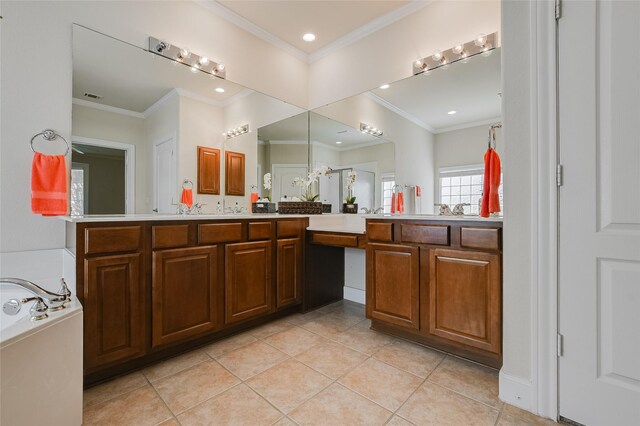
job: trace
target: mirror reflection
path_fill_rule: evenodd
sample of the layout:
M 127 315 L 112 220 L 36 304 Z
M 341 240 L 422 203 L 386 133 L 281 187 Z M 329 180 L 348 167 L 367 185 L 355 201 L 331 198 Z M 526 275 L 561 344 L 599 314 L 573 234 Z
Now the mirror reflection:
M 78 25 L 73 27 L 72 214 L 175 213 L 180 202 L 183 185 L 187 188 L 193 187 L 193 203 L 199 205 L 203 213 L 215 213 L 228 206 L 238 205 L 248 208 L 252 186 L 259 182 L 257 129 L 301 113 L 303 109 L 223 79 L 217 78 Z M 220 174 L 218 195 L 209 187 L 206 194 L 198 194 L 198 146 L 219 149 L 221 161 L 216 172 Z M 235 171 L 228 176 L 236 177 L 245 188 L 236 188 L 239 182 L 225 182 L 225 155 L 227 151 L 244 155 L 243 176 Z M 222 133 L 249 124 L 249 132 L 227 139 Z M 234 187 L 239 196 L 224 196 L 226 187 Z
M 500 48 L 487 53 L 412 77 L 315 109 L 315 113 L 355 128 L 364 123 L 383 131 L 383 138 L 393 143 L 395 150 L 394 167 L 388 167 L 386 173 L 391 183 L 387 187 L 383 178 L 382 186 L 377 185 L 375 206 L 384 208 L 385 212 L 397 211 L 397 202 L 391 203 L 402 191 L 403 213 L 428 214 L 439 211 L 440 204 L 447 204 L 452 209 L 457 205 L 468 215 L 478 215 L 483 185 L 484 155 L 488 147 L 489 126 L 501 123 L 500 72 Z M 504 149 L 504 143 L 499 127 L 496 131 L 495 150 L 501 155 Z M 500 200 L 502 205 L 502 185 L 499 186 Z M 311 132 L 313 141 L 314 125 L 312 119 Z M 357 161 L 362 163 L 367 161 L 364 156 Z

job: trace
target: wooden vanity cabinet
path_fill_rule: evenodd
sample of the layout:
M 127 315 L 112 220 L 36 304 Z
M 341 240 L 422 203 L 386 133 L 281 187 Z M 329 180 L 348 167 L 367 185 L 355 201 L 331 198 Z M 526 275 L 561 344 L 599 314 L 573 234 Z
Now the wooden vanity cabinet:
M 229 324 L 241 321 L 267 313 L 273 309 L 272 272 L 272 245 L 271 241 L 252 242 L 229 244 L 225 246 L 225 322 Z
M 391 221 L 367 220 L 367 228 L 377 231 L 367 244 L 366 264 L 367 300 L 366 305 L 367 317 L 371 319 L 373 328 L 442 349 L 499 368 L 502 361 L 502 287 L 501 222 L 425 221 L 395 220 Z M 389 243 L 375 242 L 383 239 L 382 229 Z
M 154 348 L 212 331 L 218 326 L 216 289 L 219 279 L 218 253 L 221 248 L 215 246 L 208 246 L 153 251 L 153 260 L 152 283 L 152 309 L 151 320 L 152 337 L 151 341 Z
M 301 238 L 291 238 L 287 239 L 279 239 L 277 242 L 277 257 L 276 276 L 277 283 L 276 294 L 276 303 L 278 309 L 289 305 L 301 303 L 302 299 L 303 264 L 303 242 Z
M 370 243 L 367 248 L 366 261 L 366 310 L 368 318 L 384 321 L 402 327 L 419 330 L 419 248 L 405 245 L 398 245 Z
M 245 154 L 231 151 L 225 151 L 225 195 L 241 196 L 245 196 Z

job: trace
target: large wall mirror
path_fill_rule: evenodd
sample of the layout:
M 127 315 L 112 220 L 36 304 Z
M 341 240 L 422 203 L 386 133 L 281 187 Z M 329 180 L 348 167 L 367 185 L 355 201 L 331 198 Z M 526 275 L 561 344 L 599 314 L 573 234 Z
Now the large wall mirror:
M 280 121 L 280 128 L 287 132 L 288 118 L 304 113 L 303 109 L 231 82 L 190 68 L 132 45 L 75 24 L 73 32 L 72 213 L 80 214 L 175 213 L 183 181 L 194 182 L 193 201 L 205 204 L 202 212 L 215 213 L 220 204 L 248 206 L 253 185 L 258 186 L 265 166 L 263 162 L 263 144 L 258 142 L 260 130 Z M 197 193 L 198 166 L 198 146 L 219 149 L 223 159 L 226 151 L 244 154 L 246 167 L 244 196 L 228 196 Z M 228 139 L 222 133 L 249 124 L 250 132 Z M 298 130 L 303 125 L 303 135 L 308 134 L 306 115 L 305 119 L 291 124 Z M 225 163 L 220 164 L 220 186 L 224 192 Z M 304 147 L 305 157 L 294 161 L 307 165 L 306 135 L 302 140 Z M 267 135 L 267 140 L 273 140 L 273 147 L 283 138 Z M 280 164 L 286 163 L 274 153 L 272 158 Z
M 340 101 L 315 109 L 311 122 L 311 140 L 320 138 L 324 127 L 331 128 L 330 122 L 341 123 L 353 132 L 363 123 L 383 131 L 381 138 L 392 143 L 388 145 L 375 145 L 364 150 L 352 150 L 354 156 L 341 164 L 364 164 L 371 160 L 373 152 L 380 151 L 379 169 L 376 178 L 374 206 L 389 212 L 391 188 L 404 193 L 405 213 L 430 214 L 437 210 L 437 205 L 445 203 L 451 206 L 463 204 L 465 215 L 479 214 L 478 202 L 482 194 L 483 172 L 483 160 L 487 145 L 490 126 L 501 123 L 500 70 L 500 48 L 421 74 L 404 79 Z M 496 134 L 496 149 L 501 156 L 505 148 L 499 128 Z M 328 146 L 340 140 L 328 138 Z M 312 143 L 312 161 L 314 157 L 316 145 Z M 387 164 L 391 158 L 394 166 Z M 321 115 L 324 119 L 312 119 Z

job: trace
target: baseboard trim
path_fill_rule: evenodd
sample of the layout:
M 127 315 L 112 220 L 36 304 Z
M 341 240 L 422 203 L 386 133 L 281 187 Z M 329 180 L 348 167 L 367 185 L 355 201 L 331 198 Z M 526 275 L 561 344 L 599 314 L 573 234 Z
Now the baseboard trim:
M 365 304 L 366 299 L 364 290 L 362 290 L 350 287 L 344 286 L 344 296 L 343 294 L 344 299 L 352 301 L 361 304 Z
M 500 400 L 509 404 L 533 413 L 533 392 L 534 390 L 532 382 L 506 374 L 500 369 L 499 378 L 499 396 Z

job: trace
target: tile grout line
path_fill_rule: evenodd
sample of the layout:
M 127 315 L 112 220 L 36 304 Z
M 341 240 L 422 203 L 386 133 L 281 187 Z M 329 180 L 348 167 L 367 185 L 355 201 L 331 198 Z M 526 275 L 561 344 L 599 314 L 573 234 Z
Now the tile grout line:
M 157 389 L 155 387 L 143 373 L 143 375 L 148 384 L 159 399 L 171 415 L 176 421 L 178 424 L 182 424 L 177 420 L 177 415 L 170 408 L 166 402 L 159 393 Z M 161 422 L 157 424 L 160 424 L 170 419 L 166 419 Z

